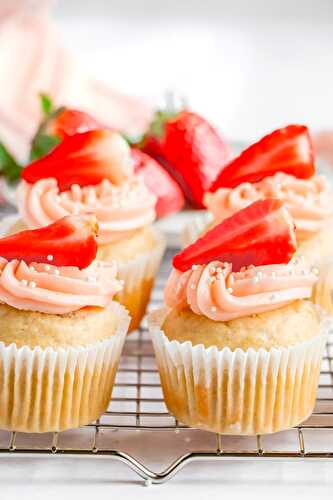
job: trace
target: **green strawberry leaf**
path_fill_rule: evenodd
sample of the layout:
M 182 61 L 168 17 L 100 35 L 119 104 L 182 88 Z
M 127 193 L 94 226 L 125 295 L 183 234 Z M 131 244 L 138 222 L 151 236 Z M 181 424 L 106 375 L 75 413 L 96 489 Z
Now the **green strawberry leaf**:
M 44 93 L 40 93 L 39 95 L 41 108 L 45 117 L 49 116 L 53 111 L 54 110 L 54 106 L 51 97 Z
M 30 161 L 36 160 L 44 156 L 50 152 L 53 148 L 61 142 L 60 138 L 54 135 L 49 135 L 42 132 L 37 133 L 32 142 L 30 154 Z
M 18 164 L 14 157 L 11 154 L 4 145 L 3 143 L 0 143 L 0 175 L 6 178 L 7 181 L 11 183 L 16 182 L 20 178 L 20 174 L 22 169 L 22 166 Z
M 175 118 L 177 116 L 178 112 L 172 111 L 157 111 L 150 125 L 148 133 L 159 139 L 163 138 L 166 123 L 171 119 Z

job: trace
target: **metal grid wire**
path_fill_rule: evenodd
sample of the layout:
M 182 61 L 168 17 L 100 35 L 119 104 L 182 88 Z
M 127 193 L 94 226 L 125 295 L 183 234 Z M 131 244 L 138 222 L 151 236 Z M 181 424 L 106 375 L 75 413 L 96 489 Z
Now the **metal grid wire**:
M 4 435 L 0 443 L 0 454 L 38 454 L 108 456 L 124 462 L 144 480 L 146 485 L 165 482 L 186 465 L 195 461 L 238 459 L 258 460 L 273 459 L 333 459 L 333 337 L 329 340 L 323 362 L 316 408 L 310 419 L 293 430 L 272 435 L 274 439 L 266 443 L 266 436 L 253 437 L 250 445 L 238 439 L 234 443 L 229 436 L 222 436 L 188 428 L 175 420 L 167 411 L 163 399 L 151 343 L 145 325 L 139 331 L 128 337 L 118 373 L 112 401 L 108 410 L 98 421 L 74 432 L 81 434 L 85 431 L 91 431 L 88 443 L 84 446 L 66 446 L 66 439 L 62 439 L 66 433 L 55 433 L 48 435 L 47 443 L 44 438 L 40 445 L 41 435 L 30 435 L 28 444 L 19 445 L 20 433 L 7 433 L 7 440 L 4 444 Z M 177 458 L 172 460 L 162 472 L 158 472 L 147 466 L 144 461 L 136 459 L 133 453 L 122 451 L 122 435 L 118 436 L 117 447 L 108 446 L 113 443 L 106 440 L 106 431 L 123 431 L 132 435 L 140 431 L 149 433 L 149 440 L 161 440 L 167 433 L 180 442 L 182 433 L 199 433 L 204 436 L 205 449 L 197 449 L 191 438 L 187 436 L 188 449 Z M 168 251 L 158 277 L 150 306 L 151 310 L 161 304 L 164 283 L 170 268 L 171 251 Z M 285 447 L 285 438 L 288 434 L 288 445 Z M 314 445 L 318 433 L 320 440 Z

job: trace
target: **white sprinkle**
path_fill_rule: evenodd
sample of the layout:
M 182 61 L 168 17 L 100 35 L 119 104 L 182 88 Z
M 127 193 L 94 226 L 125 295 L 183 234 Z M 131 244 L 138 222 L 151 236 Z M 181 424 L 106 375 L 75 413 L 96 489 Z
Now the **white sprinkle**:
M 211 266 L 209 270 L 211 274 L 214 274 L 216 271 L 216 267 L 215 266 Z
M 274 270 L 271 275 L 274 279 L 276 277 L 276 273 Z
M 24 279 L 23 280 L 22 278 L 21 283 L 23 286 L 27 286 L 28 285 L 28 281 Z
M 34 266 L 30 265 L 32 266 L 29 266 L 29 270 L 32 272 L 36 271 L 35 270 Z
M 97 280 L 96 276 L 88 276 L 87 279 L 87 281 L 93 283 L 97 281 Z
M 216 281 L 216 277 L 214 276 L 213 275 L 210 279 L 210 283 L 214 283 Z
M 60 271 L 59 270 L 55 268 L 55 269 L 52 270 L 52 273 L 55 275 L 60 275 Z
M 263 273 L 261 271 L 257 271 L 259 272 L 256 272 L 256 275 L 260 281 L 261 277 L 262 279 Z
M 259 280 L 258 276 L 256 276 L 252 278 L 252 283 L 256 284 L 257 282 L 258 284 Z
M 214 306 L 212 306 L 211 309 L 212 312 L 216 312 L 217 308 Z
M 50 254 L 47 256 L 47 260 L 51 262 L 52 260 L 53 262 L 54 256 Z
M 232 294 L 233 290 L 230 286 L 228 289 L 227 287 L 227 291 L 231 294 Z
M 33 281 L 32 281 L 30 282 L 29 283 L 29 287 L 32 288 L 36 288 L 37 284 Z
M 119 280 L 120 285 L 124 286 L 125 282 L 124 280 Z
M 193 284 L 191 284 L 190 287 L 191 290 L 195 290 L 195 285 Z
M 50 269 L 50 267 L 47 263 L 44 267 L 45 271 L 49 271 Z
M 195 271 L 196 270 L 198 266 L 196 265 L 192 265 L 192 269 L 191 267 L 192 271 Z
M 311 269 L 312 273 L 316 275 L 317 277 L 319 274 L 319 269 L 316 267 L 312 267 Z
M 218 273 L 222 272 L 222 268 L 221 267 L 217 267 L 216 270 L 217 274 Z

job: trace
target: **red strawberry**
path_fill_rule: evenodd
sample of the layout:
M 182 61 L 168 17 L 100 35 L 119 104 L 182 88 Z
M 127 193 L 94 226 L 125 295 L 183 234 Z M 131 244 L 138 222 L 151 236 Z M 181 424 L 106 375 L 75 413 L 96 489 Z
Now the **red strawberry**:
M 267 199 L 255 202 L 224 221 L 209 231 L 202 237 L 175 256 L 173 260 L 174 267 L 181 271 L 186 271 L 196 264 L 205 264 L 215 260 L 231 263 L 235 272 L 239 271 L 243 266 L 256 265 L 254 266 L 285 263 L 289 262 L 296 249 L 295 226 L 291 217 L 280 200 L 272 199 Z
M 158 113 L 152 125 L 143 142 L 143 150 L 166 162 L 168 168 L 175 178 L 180 181 L 185 193 L 193 204 L 198 207 L 203 207 L 202 199 L 204 194 L 210 187 L 223 166 L 230 157 L 229 148 L 215 129 L 201 116 L 192 112 L 185 110 L 173 115 Z
M 284 128 L 279 129 L 264 137 L 258 142 L 254 144 L 245 150 L 236 158 L 226 165 L 210 188 L 210 191 L 214 192 L 221 187 L 227 187 L 232 188 L 244 182 L 257 182 L 265 177 L 274 175 L 277 172 L 283 172 L 299 178 L 310 178 L 315 172 L 313 148 L 307 126 L 297 125 L 290 125 Z
M 184 206 L 184 197 L 182 191 L 176 182 L 164 168 L 154 159 L 140 150 L 132 148 L 132 157 L 134 161 L 134 168 L 135 172 L 142 175 L 145 183 L 149 190 L 155 194 L 157 198 L 156 211 L 158 217 L 162 217 L 172 213 L 177 212 Z
M 133 173 L 133 165 L 129 147 L 125 140 L 117 133 L 107 130 L 94 130 L 83 133 L 65 137 L 61 143 L 48 154 L 25 167 L 22 173 L 22 178 L 28 182 L 33 183 L 44 178 L 52 177 L 57 179 L 60 190 L 67 190 L 73 183 L 82 186 L 99 184 L 103 179 L 109 179 L 113 184 L 118 185 L 125 181 Z
M 47 123 L 46 130 L 49 134 L 55 135 L 62 139 L 66 136 L 81 133 L 100 128 L 103 128 L 92 116 L 85 112 L 74 109 L 62 108 L 59 112 L 49 119 Z
M 12 260 L 16 259 L 23 260 L 28 264 L 33 262 L 50 264 L 58 266 L 75 266 L 81 269 L 89 266 L 96 256 L 97 250 L 97 246 L 96 235 L 98 230 L 98 226 L 94 217 L 86 218 L 78 216 L 67 216 L 48 226 L 39 229 L 23 231 L 13 235 L 0 239 L 0 256 L 8 260 Z

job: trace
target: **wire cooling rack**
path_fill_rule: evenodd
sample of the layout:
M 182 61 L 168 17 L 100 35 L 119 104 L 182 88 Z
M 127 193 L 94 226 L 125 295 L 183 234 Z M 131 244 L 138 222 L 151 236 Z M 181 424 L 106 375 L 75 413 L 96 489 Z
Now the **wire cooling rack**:
M 191 462 L 212 460 L 219 461 L 235 459 L 256 460 L 278 459 L 285 460 L 333 459 L 333 334 L 328 343 L 322 367 L 317 401 L 314 413 L 309 420 L 296 428 L 268 436 L 244 437 L 221 436 L 195 429 L 190 429 L 180 423 L 168 413 L 164 403 L 151 343 L 145 325 L 140 330 L 128 337 L 118 373 L 112 401 L 107 412 L 96 422 L 77 430 L 41 435 L 4 432 L 0 432 L 0 454 L 8 454 L 74 456 L 109 457 L 125 463 L 141 477 L 146 485 L 153 483 L 162 483 L 170 479 L 181 469 Z M 162 301 L 163 286 L 170 267 L 172 252 L 168 251 L 161 268 L 152 297 L 150 308 L 158 307 Z

